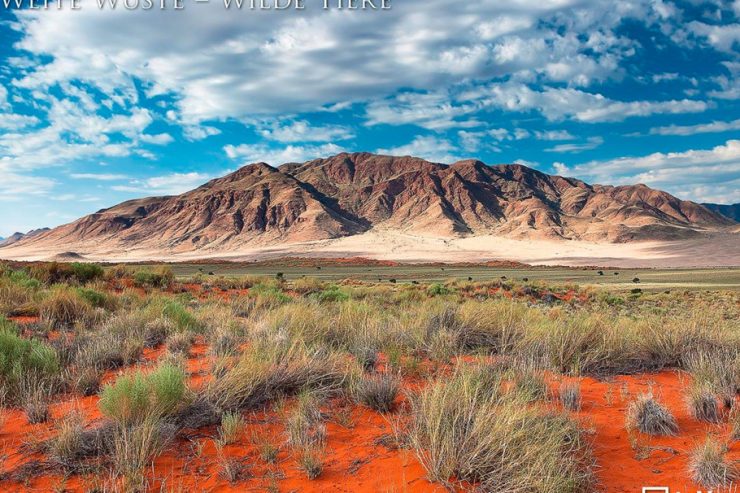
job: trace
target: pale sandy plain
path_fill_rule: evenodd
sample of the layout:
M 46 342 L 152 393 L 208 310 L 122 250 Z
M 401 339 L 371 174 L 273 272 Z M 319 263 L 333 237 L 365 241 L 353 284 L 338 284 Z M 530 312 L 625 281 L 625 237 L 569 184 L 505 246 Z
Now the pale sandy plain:
M 99 248 L 92 244 L 67 244 L 52 248 L 12 246 L 0 249 L 0 258 L 11 260 L 50 260 L 55 259 L 118 262 L 162 261 L 183 262 L 203 259 L 241 261 L 251 261 L 290 257 L 338 258 L 357 257 L 412 263 L 441 262 L 450 263 L 504 260 L 517 261 L 534 265 L 557 265 L 576 266 L 595 265 L 627 268 L 632 267 L 717 267 L 740 266 L 740 233 L 712 233 L 697 239 L 667 242 L 598 243 L 568 240 L 522 240 L 493 236 L 481 236 L 457 238 L 441 238 L 416 235 L 394 231 L 373 230 L 364 234 L 336 239 L 257 247 L 250 247 L 228 252 L 205 249 L 185 252 L 136 249 L 118 250 Z

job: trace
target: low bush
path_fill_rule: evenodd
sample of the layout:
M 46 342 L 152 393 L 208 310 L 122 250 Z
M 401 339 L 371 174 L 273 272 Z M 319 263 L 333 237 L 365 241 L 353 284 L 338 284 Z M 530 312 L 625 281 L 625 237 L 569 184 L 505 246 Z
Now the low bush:
M 13 326 L 3 321 L 4 327 L 0 328 L 0 389 L 10 403 L 19 404 L 25 388 L 41 385 L 53 387 L 59 375 L 60 367 L 58 356 L 52 347 L 35 339 L 26 339 L 17 334 Z
M 101 391 L 98 405 L 102 413 L 116 422 L 125 426 L 142 423 L 149 418 L 161 418 L 172 415 L 184 405 L 187 394 L 184 371 L 180 368 L 172 365 L 162 365 L 150 373 L 138 372 L 121 376 L 113 383 L 105 386 Z
M 560 384 L 559 391 L 559 399 L 564 408 L 571 411 L 580 411 L 582 403 L 580 383 L 564 381 Z
M 678 425 L 675 419 L 668 409 L 662 404 L 655 400 L 650 393 L 638 395 L 637 399 L 630 403 L 627 413 L 627 426 L 632 429 L 636 429 L 643 433 L 654 435 L 676 435 L 678 432 Z
M 721 444 L 711 437 L 707 437 L 703 444 L 698 445 L 690 452 L 689 465 L 689 470 L 694 481 L 703 486 L 710 488 L 728 486 L 738 479 L 738 473 L 737 466 L 728 460 L 726 456 L 727 449 L 725 445 Z
M 355 382 L 353 386 L 353 393 L 357 401 L 379 412 L 385 413 L 390 412 L 393 408 L 401 387 L 401 377 L 390 373 L 378 373 L 380 374 L 364 375 L 360 376 Z
M 551 412 L 539 407 L 530 405 L 514 392 L 505 392 L 500 377 L 483 368 L 458 368 L 451 377 L 431 383 L 412 399 L 412 421 L 407 435 L 420 461 L 433 480 L 449 484 L 453 479 L 475 483 L 484 491 L 512 491 L 545 492 L 559 491 L 578 492 L 593 491 L 593 477 L 589 450 L 576 424 L 565 415 Z
M 61 286 L 54 289 L 45 297 L 39 302 L 39 310 L 41 321 L 52 328 L 65 329 L 72 328 L 76 322 L 92 315 L 92 306 L 76 291 L 67 287 Z
M 244 418 L 238 413 L 225 413 L 221 419 L 221 425 L 219 429 L 219 442 L 224 445 L 232 444 L 237 442 L 243 431 L 245 426 Z
M 701 421 L 715 423 L 719 421 L 720 417 L 720 413 L 716 395 L 712 391 L 706 384 L 696 383 L 689 388 L 686 399 L 688 409 L 693 417 Z
M 160 267 L 160 268 L 149 270 L 142 270 L 135 272 L 133 278 L 134 284 L 138 287 L 143 287 L 165 289 L 169 289 L 174 281 L 174 274 L 169 267 Z

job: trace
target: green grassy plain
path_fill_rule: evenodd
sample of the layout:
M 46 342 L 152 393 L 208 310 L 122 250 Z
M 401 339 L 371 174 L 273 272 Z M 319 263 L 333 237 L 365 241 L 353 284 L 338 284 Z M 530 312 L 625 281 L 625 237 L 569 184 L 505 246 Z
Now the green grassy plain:
M 576 284 L 583 287 L 604 287 L 613 290 L 627 290 L 639 287 L 644 290 L 683 289 L 740 290 L 740 268 L 694 269 L 603 269 L 603 275 L 599 275 L 599 269 L 552 267 L 535 267 L 509 268 L 478 266 L 401 265 L 397 266 L 357 265 L 294 265 L 230 263 L 212 264 L 170 264 L 177 277 L 186 277 L 201 274 L 208 276 L 238 277 L 247 275 L 275 277 L 280 272 L 288 281 L 306 276 L 328 281 L 351 279 L 368 282 L 388 282 L 393 279 L 400 283 L 417 282 L 443 282 L 452 279 L 482 281 L 499 279 L 505 276 L 509 280 L 522 282 L 526 278 L 529 282 L 542 281 L 551 284 Z M 632 282 L 635 277 L 641 279 L 639 284 Z

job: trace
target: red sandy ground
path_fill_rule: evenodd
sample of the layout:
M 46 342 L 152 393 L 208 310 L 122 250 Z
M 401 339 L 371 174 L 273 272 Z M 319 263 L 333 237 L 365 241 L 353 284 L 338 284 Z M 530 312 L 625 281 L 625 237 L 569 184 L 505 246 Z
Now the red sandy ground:
M 324 410 L 329 419 L 327 426 L 328 437 L 323 474 L 311 482 L 298 470 L 296 461 L 285 444 L 284 418 L 273 409 L 244 415 L 248 424 L 240 441 L 224 448 L 226 457 L 243 459 L 247 471 L 245 479 L 231 485 L 219 475 L 220 466 L 213 440 L 217 432 L 215 427 L 186 431 L 154 463 L 151 491 L 245 492 L 249 491 L 316 492 L 420 492 L 445 491 L 443 486 L 426 481 L 424 470 L 411 450 L 397 449 L 392 446 L 392 420 L 397 419 L 394 414 L 384 416 L 360 406 L 334 401 Z M 692 493 L 701 489 L 689 480 L 687 471 L 688 451 L 710 433 L 724 440 L 728 439 L 729 427 L 726 423 L 712 424 L 698 422 L 689 415 L 685 407 L 683 390 L 689 382 L 689 376 L 680 372 L 666 371 L 658 374 L 614 377 L 611 381 L 600 381 L 590 378 L 582 378 L 583 410 L 575 414 L 592 438 L 599 482 L 598 491 L 610 493 L 640 493 L 642 486 L 670 486 L 671 492 Z M 18 467 L 46 460 L 42 455 L 29 453 L 24 445 L 53 435 L 53 424 L 75 408 L 83 413 L 89 423 L 100 423 L 102 417 L 97 407 L 97 397 L 65 396 L 52 407 L 52 418 L 47 424 L 29 425 L 24 414 L 18 410 L 7 411 L 0 433 L 0 472 L 18 471 Z M 639 434 L 637 450 L 633 448 L 624 424 L 627 405 L 637 394 L 650 390 L 674 412 L 680 428 L 680 436 L 659 438 Z M 101 484 L 102 478 L 72 476 L 66 479 L 57 471 L 47 471 L 22 483 L 6 481 L 0 482 L 0 491 L 86 491 Z M 208 348 L 199 340 L 191 350 L 188 365 L 191 386 L 196 389 L 210 378 Z M 281 446 L 277 464 L 271 466 L 261 459 L 252 438 L 256 435 L 266 437 L 273 443 Z M 163 350 L 146 350 L 139 367 L 152 366 Z M 740 459 L 740 442 L 731 443 L 729 457 L 736 460 Z M 132 368 L 106 374 L 105 381 L 112 381 L 118 373 Z M 408 380 L 407 388 L 417 387 L 419 380 Z

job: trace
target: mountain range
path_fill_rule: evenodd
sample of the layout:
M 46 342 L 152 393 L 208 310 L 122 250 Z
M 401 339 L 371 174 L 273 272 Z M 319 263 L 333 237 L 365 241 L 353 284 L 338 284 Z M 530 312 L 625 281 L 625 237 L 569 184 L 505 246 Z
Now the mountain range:
M 579 241 L 610 243 L 687 240 L 716 232 L 736 231 L 737 224 L 720 209 L 683 200 L 644 185 L 624 186 L 592 185 L 576 179 L 549 175 L 519 164 L 488 165 L 473 159 L 446 165 L 411 157 L 396 157 L 363 153 L 346 154 L 276 167 L 256 162 L 180 195 L 131 200 L 84 217 L 63 226 L 24 236 L 2 246 L 0 257 L 22 257 L 24 252 L 62 253 L 72 251 L 84 255 L 111 256 L 138 251 L 211 256 L 219 254 L 337 239 L 380 231 L 424 237 L 448 239 L 487 236 L 518 240 Z
M 707 203 L 702 203 L 702 205 L 713 211 L 718 213 L 737 222 L 740 222 L 740 203 L 736 204 L 728 204 L 730 205 Z

